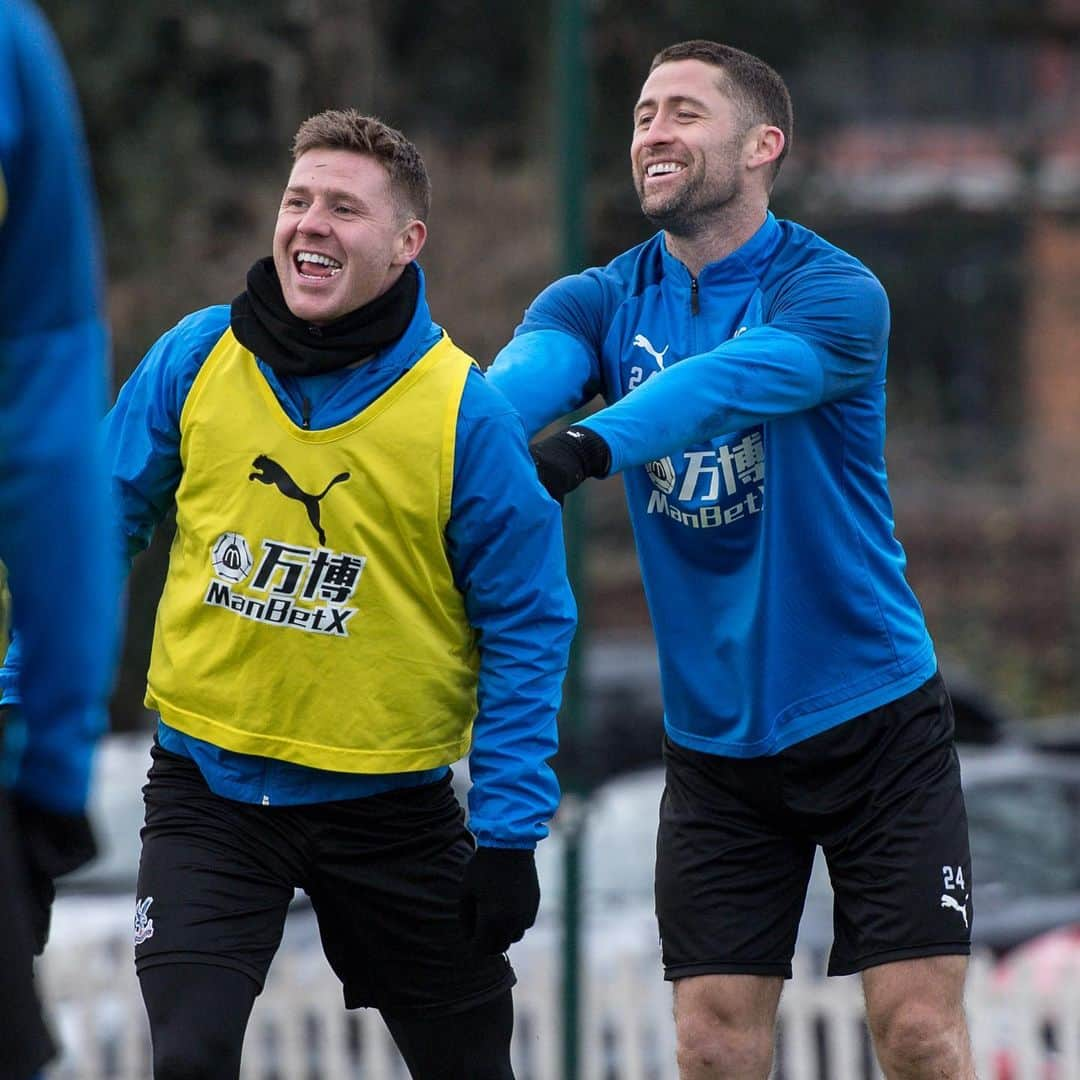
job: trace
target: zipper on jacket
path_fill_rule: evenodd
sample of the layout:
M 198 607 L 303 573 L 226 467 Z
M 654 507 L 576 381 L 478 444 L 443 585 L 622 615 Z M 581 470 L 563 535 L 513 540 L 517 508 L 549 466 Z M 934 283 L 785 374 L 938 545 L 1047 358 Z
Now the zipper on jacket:
M 696 315 L 700 314 L 698 278 L 694 277 L 691 280 L 691 314 Z
M 301 410 L 302 428 L 306 430 L 310 429 L 311 407 L 311 403 L 305 396 L 301 396 Z

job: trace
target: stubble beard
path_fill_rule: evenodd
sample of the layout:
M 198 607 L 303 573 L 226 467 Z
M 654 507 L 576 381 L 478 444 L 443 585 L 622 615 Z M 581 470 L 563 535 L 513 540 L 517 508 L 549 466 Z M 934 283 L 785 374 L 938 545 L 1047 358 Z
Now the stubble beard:
M 641 212 L 652 225 L 676 236 L 690 236 L 695 230 L 695 223 L 699 217 L 699 206 L 693 198 L 694 191 L 688 188 L 668 198 L 665 202 L 648 206 L 644 197 L 640 197 Z
M 644 175 L 636 185 L 642 213 L 653 225 L 676 237 L 691 238 L 707 230 L 709 223 L 723 214 L 724 209 L 736 199 L 739 193 L 735 178 L 738 143 L 733 139 L 714 168 L 714 175 L 710 177 L 707 164 L 688 178 L 680 189 L 671 193 L 663 202 L 647 205 L 644 189 Z

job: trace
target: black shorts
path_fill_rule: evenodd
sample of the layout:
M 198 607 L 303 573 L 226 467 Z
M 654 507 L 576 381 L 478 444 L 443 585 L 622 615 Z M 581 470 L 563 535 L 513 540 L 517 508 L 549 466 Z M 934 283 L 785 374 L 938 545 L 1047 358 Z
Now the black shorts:
M 46 1029 L 34 985 L 32 927 L 27 905 L 23 858 L 15 831 L 16 827 L 8 795 L 0 788 L 0 1019 L 0 1078 L 29 1076 L 53 1057 L 54 1046 Z
M 506 956 L 473 956 L 466 942 L 458 913 L 459 884 L 474 845 L 448 778 L 423 786 L 331 803 L 273 807 L 240 803 L 212 794 L 194 763 L 154 745 L 147 786 L 135 926 L 136 970 L 169 963 L 202 963 L 232 968 L 248 974 L 261 987 L 281 938 L 287 910 L 297 887 L 310 897 L 325 955 L 343 984 L 346 1007 L 371 1006 L 395 1016 L 448 1014 L 469 1009 L 505 992 L 516 981 Z
M 834 934 L 828 974 L 849 974 L 882 963 L 911 958 L 970 952 L 971 876 L 966 814 L 953 738 L 954 718 L 945 685 L 937 674 L 914 692 L 767 758 L 737 759 L 701 753 L 665 740 L 666 788 L 661 802 L 656 875 L 656 901 L 666 978 L 729 973 L 791 976 L 791 962 L 816 846 L 824 850 L 834 889 Z

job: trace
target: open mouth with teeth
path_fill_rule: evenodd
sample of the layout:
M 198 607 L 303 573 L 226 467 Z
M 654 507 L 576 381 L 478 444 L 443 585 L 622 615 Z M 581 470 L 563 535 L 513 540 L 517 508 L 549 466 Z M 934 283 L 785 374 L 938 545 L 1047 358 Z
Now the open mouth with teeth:
M 650 163 L 646 168 L 645 172 L 646 178 L 652 178 L 679 173 L 685 170 L 686 166 L 680 163 L 668 161 Z
M 329 256 L 319 253 L 301 250 L 294 255 L 294 264 L 301 277 L 314 280 L 322 280 L 334 277 L 341 272 L 342 266 L 338 261 Z

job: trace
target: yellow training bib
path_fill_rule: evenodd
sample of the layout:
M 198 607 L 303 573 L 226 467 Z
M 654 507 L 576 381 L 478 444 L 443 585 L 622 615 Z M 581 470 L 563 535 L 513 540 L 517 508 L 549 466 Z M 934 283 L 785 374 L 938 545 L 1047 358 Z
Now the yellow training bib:
M 374 773 L 421 770 L 452 762 L 468 751 L 476 708 L 478 651 L 447 557 L 444 534 L 450 513 L 457 416 L 471 360 L 445 336 L 418 363 L 361 413 L 341 425 L 317 432 L 299 428 L 287 417 L 249 352 L 227 329 L 199 371 L 180 416 L 182 477 L 176 493 L 177 525 L 163 597 L 158 608 L 146 701 L 172 727 L 225 748 L 335 771 Z

